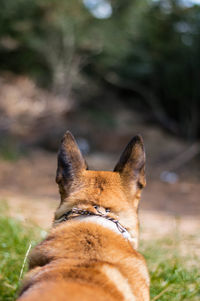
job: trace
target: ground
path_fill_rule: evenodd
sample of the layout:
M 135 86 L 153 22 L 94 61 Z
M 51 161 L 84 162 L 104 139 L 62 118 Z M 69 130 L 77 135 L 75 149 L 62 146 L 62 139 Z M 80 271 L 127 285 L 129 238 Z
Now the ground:
M 198 254 L 200 250 L 200 238 L 198 234 L 199 227 L 200 207 L 199 197 L 200 193 L 200 187 L 197 182 L 181 181 L 180 180 L 173 184 L 165 183 L 158 178 L 148 176 L 147 186 L 143 193 L 140 208 L 141 240 L 151 240 L 155 238 L 161 238 L 167 235 L 178 235 L 180 239 L 180 250 L 183 254 L 187 254 L 191 252 L 194 254 Z M 47 230 L 51 225 L 55 209 L 59 203 L 59 196 L 57 186 L 55 182 L 56 161 L 56 154 L 43 151 L 34 150 L 29 156 L 20 159 L 14 162 L 0 160 L 0 167 L 1 171 L 0 180 L 0 187 L 1 199 L 7 201 L 10 208 L 9 214 L 16 217 L 26 223 L 32 222 Z M 114 162 L 110 157 L 97 155 L 93 154 L 87 158 L 89 165 L 94 166 L 98 169 L 110 169 Z

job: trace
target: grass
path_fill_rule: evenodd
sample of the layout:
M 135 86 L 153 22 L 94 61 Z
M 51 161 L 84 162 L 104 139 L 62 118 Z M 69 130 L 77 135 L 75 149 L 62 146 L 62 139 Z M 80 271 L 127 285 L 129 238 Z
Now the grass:
M 157 240 L 150 242 L 144 242 L 141 249 L 147 261 L 148 267 L 150 272 L 151 280 L 151 300 L 155 301 L 156 300 L 168 301 L 171 300 L 175 301 L 186 300 L 190 300 L 195 301 L 200 300 L 200 276 L 198 260 L 197 258 L 193 257 L 193 255 L 181 256 L 180 253 L 179 246 L 177 240 L 174 244 L 174 238 L 172 233 L 172 237 L 166 237 L 161 240 Z
M 7 161 L 15 162 L 16 161 L 23 155 L 27 153 L 18 145 L 18 144 L 11 140 L 12 139 L 6 138 L 8 139 L 2 139 L 0 143 L 0 159 Z
M 195 301 L 200 300 L 200 275 L 198 267 L 191 263 L 195 260 L 192 256 L 185 257 L 179 256 L 179 242 L 174 240 L 173 234 L 172 237 L 166 237 L 161 240 L 154 240 L 151 242 L 143 242 L 141 248 L 142 253 L 144 254 L 149 267 L 151 278 L 151 300 L 170 301 L 190 300 Z M 0 211 L 0 294 L 0 300 L 10 301 L 16 299 L 16 293 L 19 287 L 20 279 L 20 273 L 25 272 L 26 268 L 23 270 L 23 263 L 31 241 L 34 246 L 36 240 L 41 239 L 41 230 L 36 227 L 24 226 L 23 223 L 12 218 L 8 218 L 6 215 L 6 208 Z
M 22 269 L 23 263 L 27 249 L 29 248 L 30 242 L 34 245 L 36 241 L 39 237 L 39 229 L 34 228 L 30 226 L 25 227 L 21 222 L 11 218 L 8 218 L 5 213 L 5 206 L 3 203 L 3 211 L 1 207 L 0 216 L 0 300 L 10 301 L 15 299 L 17 290 L 18 290 L 20 282 L 20 273 Z

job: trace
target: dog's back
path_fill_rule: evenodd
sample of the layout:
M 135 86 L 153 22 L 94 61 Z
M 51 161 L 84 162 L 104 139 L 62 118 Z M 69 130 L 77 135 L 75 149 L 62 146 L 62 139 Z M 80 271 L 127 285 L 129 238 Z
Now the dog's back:
M 33 250 L 29 259 L 29 272 L 25 278 L 19 301 L 41 300 L 48 301 L 80 300 L 84 301 L 119 300 L 149 300 L 149 278 L 144 258 L 136 250 L 138 242 L 138 223 L 137 212 L 141 189 L 145 185 L 144 168 L 145 159 L 143 145 L 141 138 L 137 136 L 132 139 L 123 153 L 113 172 L 93 171 L 87 170 L 87 166 L 71 134 L 67 132 L 62 142 L 58 158 L 57 182 L 59 186 L 61 197 L 61 203 L 55 214 L 54 226 L 48 237 Z

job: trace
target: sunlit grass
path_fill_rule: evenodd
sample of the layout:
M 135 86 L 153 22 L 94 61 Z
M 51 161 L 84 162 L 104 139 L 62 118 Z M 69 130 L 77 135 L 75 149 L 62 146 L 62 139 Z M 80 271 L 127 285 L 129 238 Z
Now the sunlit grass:
M 200 277 L 199 266 L 198 258 L 195 258 L 191 252 L 189 251 L 187 256 L 182 256 L 181 253 L 178 242 L 174 241 L 174 236 L 173 232 L 171 237 L 166 237 L 161 240 L 152 240 L 152 242 L 143 242 L 141 249 L 147 261 L 148 267 L 150 272 L 151 280 L 151 300 L 155 301 L 156 300 L 168 301 L 171 300 L 175 301 L 186 300 L 190 300 L 195 301 L 200 300 Z
M 190 300 L 195 301 L 200 300 L 200 277 L 199 266 L 195 265 L 195 259 L 198 263 L 198 259 L 192 258 L 192 254 L 188 254 L 186 258 L 180 255 L 178 243 L 174 240 L 174 236 L 171 237 L 166 237 L 161 240 L 156 240 L 152 238 L 152 242 L 143 242 L 140 248 L 147 261 L 151 277 L 151 300 L 170 301 Z M 6 214 L 6 208 L 0 211 L 0 300 L 14 300 L 20 283 L 20 272 L 21 272 L 25 256 L 31 243 L 34 245 L 36 241 L 41 239 L 41 230 L 36 227 L 25 225 L 23 223 L 12 218 L 8 218 Z
M 22 268 L 25 255 L 28 248 L 31 242 L 34 245 L 36 238 L 39 238 L 39 230 L 33 228 L 29 226 L 24 227 L 22 223 L 14 219 L 6 217 L 5 207 L 4 209 L 0 211 L 0 300 L 14 300 L 20 283 L 20 272 Z

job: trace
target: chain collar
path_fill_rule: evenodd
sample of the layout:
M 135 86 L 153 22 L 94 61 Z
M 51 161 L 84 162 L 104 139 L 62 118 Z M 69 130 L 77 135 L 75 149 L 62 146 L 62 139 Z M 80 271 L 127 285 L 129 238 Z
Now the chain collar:
M 98 213 L 94 213 L 90 211 L 83 209 L 74 208 L 67 212 L 63 214 L 60 218 L 55 221 L 56 224 L 79 217 L 84 217 L 95 216 L 103 218 L 112 222 L 116 225 L 117 230 L 127 239 L 130 239 L 130 235 L 125 227 L 122 226 L 119 221 L 102 213 L 98 210 L 97 206 L 94 207 Z M 76 214 L 76 216 L 71 216 L 72 214 Z

